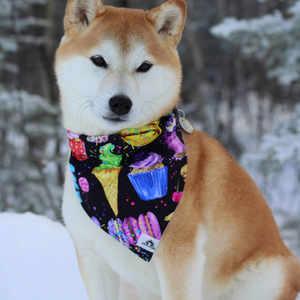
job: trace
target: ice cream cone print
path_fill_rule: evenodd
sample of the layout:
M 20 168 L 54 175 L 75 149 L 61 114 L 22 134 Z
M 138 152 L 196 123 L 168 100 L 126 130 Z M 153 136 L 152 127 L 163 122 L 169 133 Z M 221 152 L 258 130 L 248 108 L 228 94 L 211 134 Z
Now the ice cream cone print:
M 99 158 L 102 160 L 102 164 L 98 167 L 95 168 L 92 172 L 93 175 L 95 175 L 102 185 L 107 199 L 116 217 L 118 214 L 118 184 L 119 174 L 122 168 L 120 165 L 122 159 L 122 155 L 113 154 L 115 147 L 113 144 L 108 144 L 100 148 L 100 154 Z
M 97 168 L 94 169 L 92 173 L 93 174 L 95 175 L 102 185 L 103 188 L 107 199 L 116 217 L 118 214 L 118 184 L 119 174 L 122 168 L 123 167 L 118 168 L 114 167 L 110 169 L 107 169 L 97 170 Z

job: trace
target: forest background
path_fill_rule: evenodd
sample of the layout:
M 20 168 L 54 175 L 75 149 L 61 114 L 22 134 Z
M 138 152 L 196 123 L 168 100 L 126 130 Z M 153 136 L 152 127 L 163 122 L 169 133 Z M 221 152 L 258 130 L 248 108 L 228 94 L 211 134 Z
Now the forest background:
M 179 52 L 183 66 L 183 82 L 181 107 L 198 130 L 203 130 L 221 142 L 224 146 L 252 176 L 265 196 L 274 213 L 285 241 L 300 257 L 300 83 L 300 1 L 294 0 L 187 0 L 188 8 L 187 22 L 179 48 Z M 61 124 L 58 90 L 53 70 L 54 55 L 63 34 L 63 19 L 67 0 L 0 0 L 0 211 L 23 213 L 29 211 L 61 221 L 60 210 L 65 169 L 68 153 L 67 135 Z M 163 3 L 163 0 L 105 0 L 103 4 L 133 8 L 150 9 Z

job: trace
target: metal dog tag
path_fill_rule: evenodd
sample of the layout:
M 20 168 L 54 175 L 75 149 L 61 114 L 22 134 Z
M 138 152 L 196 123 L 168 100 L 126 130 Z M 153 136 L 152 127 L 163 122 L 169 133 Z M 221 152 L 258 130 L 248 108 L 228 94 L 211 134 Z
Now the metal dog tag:
M 193 134 L 194 129 L 190 122 L 186 119 L 182 117 L 180 117 L 179 120 L 180 125 L 185 132 L 186 130 L 186 132 L 191 134 L 192 132 Z
M 180 112 L 184 115 L 181 117 L 179 117 L 179 122 L 182 129 L 188 133 L 193 133 L 194 129 L 190 122 L 185 118 L 185 112 L 183 110 L 179 109 L 178 110 L 179 114 Z

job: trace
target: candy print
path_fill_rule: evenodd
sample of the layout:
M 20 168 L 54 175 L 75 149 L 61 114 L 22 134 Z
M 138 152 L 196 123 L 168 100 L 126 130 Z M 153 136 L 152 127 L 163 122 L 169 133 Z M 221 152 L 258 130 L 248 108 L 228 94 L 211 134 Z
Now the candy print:
M 179 203 L 181 199 L 183 192 L 179 192 L 179 181 L 178 179 L 177 190 L 177 191 L 172 194 L 172 199 L 175 203 Z
M 99 227 L 101 227 L 100 223 L 97 218 L 93 216 L 92 218 L 91 218 L 94 223 Z
M 88 193 L 89 191 L 89 184 L 86 178 L 82 177 L 79 179 L 79 184 L 81 188 L 84 193 Z
M 84 143 L 82 140 L 81 141 L 78 134 L 72 133 L 69 131 L 68 130 L 69 142 L 69 146 L 72 151 L 72 156 L 73 156 L 79 161 L 84 161 L 88 159 Z
M 74 140 L 79 140 L 80 135 L 75 133 L 70 132 L 72 131 L 67 131 L 67 132 L 69 139 Z
M 165 217 L 164 221 L 170 221 L 174 214 L 174 212 Z
M 175 156 L 173 157 L 177 160 L 178 160 L 182 159 L 186 154 L 186 148 L 177 135 L 176 128 L 177 127 L 176 123 L 176 119 L 173 113 L 169 114 L 169 119 L 166 123 L 166 128 L 167 130 L 164 137 L 165 137 L 165 141 L 169 148 L 173 149 L 175 152 Z
M 176 160 L 184 157 L 186 153 L 185 150 L 186 149 L 185 146 L 180 140 L 176 134 L 175 130 L 171 133 L 167 132 L 165 135 L 166 142 L 169 147 L 175 151 L 175 157 L 174 157 Z
M 69 166 L 72 174 L 75 187 L 76 193 L 80 203 L 82 203 L 82 199 L 81 199 L 79 187 L 77 183 L 77 180 L 75 174 L 75 167 L 71 164 L 69 162 Z
M 103 135 L 105 136 L 98 135 L 100 136 L 89 136 L 87 137 L 87 141 L 94 143 L 103 143 L 107 142 L 109 137 L 108 135 Z
M 127 248 L 129 248 L 129 244 L 127 236 L 125 235 L 123 227 L 122 222 L 121 220 L 117 218 L 116 220 L 112 219 L 109 221 L 108 226 L 108 231 L 109 235 L 116 239 L 118 242 L 123 243 L 123 245 Z
M 182 167 L 180 174 L 183 178 L 184 181 L 186 181 L 187 171 L 187 163 L 186 165 Z
M 155 239 L 160 240 L 161 236 L 161 233 L 160 226 L 156 217 L 153 213 L 149 212 L 145 215 L 141 214 L 138 219 L 139 225 L 140 228 L 142 232 L 144 232 L 148 235 L 155 238 Z
M 148 213 L 144 215 L 142 213 L 139 217 L 137 221 L 135 218 L 130 217 L 124 219 L 123 224 L 124 233 L 125 233 L 128 239 L 129 243 L 135 246 L 140 237 L 142 233 L 145 233 L 151 237 L 156 238 L 154 239 L 160 240 L 161 236 L 161 231 L 159 223 L 156 217 L 152 212 L 148 212 Z
M 80 178 L 79 179 L 79 184 L 82 190 L 86 195 L 87 202 L 88 204 L 88 208 L 89 206 L 90 208 L 87 194 L 89 191 L 89 184 L 86 178 L 82 177 Z
M 175 203 L 179 203 L 181 199 L 183 193 L 181 192 L 174 192 L 172 195 L 172 199 Z
M 124 219 L 123 224 L 124 233 L 125 233 L 128 239 L 129 243 L 135 246 L 141 234 L 141 229 L 140 231 L 139 225 L 136 219 L 131 217 Z
M 72 152 L 70 159 L 70 166 L 73 176 L 76 192 L 84 210 L 95 225 L 103 230 L 127 249 L 143 260 L 149 262 L 163 233 L 176 210 L 177 205 L 181 200 L 187 172 L 187 158 L 178 120 L 178 112 L 175 110 L 159 120 L 138 128 L 125 129 L 118 134 L 103 136 L 89 136 L 69 133 L 69 142 Z M 90 157 L 84 157 L 86 151 Z
M 144 146 L 149 144 L 153 141 L 158 138 L 162 131 L 159 125 L 159 121 L 155 121 L 145 126 L 138 128 L 132 128 L 120 131 L 120 136 L 126 143 L 132 147 L 137 147 Z
M 167 122 L 166 123 L 166 130 L 169 132 L 173 132 L 176 126 L 176 119 L 173 114 L 174 113 L 170 113 L 169 116 L 169 118 Z

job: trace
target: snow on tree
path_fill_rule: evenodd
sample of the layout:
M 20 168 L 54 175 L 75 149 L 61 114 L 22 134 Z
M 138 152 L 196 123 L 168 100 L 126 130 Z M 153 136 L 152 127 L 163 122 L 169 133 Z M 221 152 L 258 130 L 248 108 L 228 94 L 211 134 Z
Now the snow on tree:
M 293 116 L 291 120 L 281 124 L 274 133 L 264 135 L 261 143 L 257 150 L 253 152 L 244 153 L 241 159 L 241 163 L 248 171 L 264 195 L 271 207 L 276 217 L 277 222 L 280 226 L 282 235 L 288 246 L 296 253 L 300 256 L 300 221 L 299 217 L 300 213 L 300 105 L 297 105 Z
M 44 79 L 49 77 L 41 66 L 42 62 L 36 58 L 41 53 L 46 42 L 44 32 L 49 23 L 45 17 L 48 0 L 1 0 L 0 5 L 0 20 L 1 24 L 0 31 L 0 132 L 0 166 L 1 170 L 0 177 L 0 210 L 4 210 L 21 212 L 32 211 L 50 216 L 54 218 L 59 218 L 62 189 L 61 185 L 62 177 L 59 171 L 62 150 L 56 145 L 66 139 L 59 124 L 59 109 L 50 101 L 40 96 L 33 94 L 27 90 L 42 91 L 49 89 L 49 82 Z M 34 76 L 32 69 L 37 70 L 38 76 Z M 32 16 L 33 11 L 40 17 Z
M 56 157 L 55 141 L 57 137 L 57 124 L 55 124 L 58 113 L 58 109 L 50 105 L 46 100 L 39 96 L 35 95 L 31 95 L 24 91 L 15 91 L 11 92 L 7 91 L 2 87 L 0 91 L 0 137 L 1 145 L 6 145 L 0 149 L 0 165 L 1 169 L 0 178 L 0 209 L 21 212 L 30 211 L 34 211 L 41 214 L 46 214 L 54 218 L 58 217 L 59 213 L 59 205 L 61 198 L 61 189 L 59 185 L 53 157 Z
M 31 31 L 30 28 L 35 27 L 44 27 L 48 26 L 48 21 L 43 18 L 38 18 L 28 15 L 27 8 L 34 4 L 44 5 L 48 2 L 45 0 L 26 0 L 22 1 L 18 0 L 2 0 L 0 3 L 0 19 L 1 25 L 0 32 L 2 37 L 0 39 L 0 71 L 6 70 L 11 72 L 18 73 L 19 67 L 17 63 L 12 63 L 10 57 L 21 49 L 19 43 L 40 44 L 46 43 L 43 36 L 38 36 Z
M 267 14 L 259 18 L 255 18 L 247 20 L 238 20 L 235 18 L 226 18 L 219 24 L 211 28 L 211 33 L 217 37 L 221 37 L 229 41 L 238 46 L 240 46 L 243 54 L 248 57 L 254 57 L 263 62 L 267 69 L 269 78 L 277 78 L 281 84 L 288 85 L 296 81 L 299 82 L 300 72 L 300 1 L 288 1 L 292 4 L 287 10 L 286 14 L 277 10 L 271 14 Z
M 219 37 L 226 44 L 238 47 L 244 57 L 246 63 L 253 63 L 258 62 L 263 64 L 265 70 L 254 72 L 261 73 L 267 72 L 268 78 L 277 84 L 284 91 L 286 100 L 275 100 L 279 91 L 269 94 L 265 82 L 260 85 L 260 93 L 271 100 L 272 118 L 276 123 L 282 114 L 284 108 L 293 109 L 293 104 L 299 99 L 298 95 L 292 102 L 293 92 L 299 89 L 300 69 L 300 0 L 283 0 L 279 1 L 267 0 L 256 0 L 260 8 L 264 7 L 265 15 L 243 19 L 243 16 L 238 17 L 226 17 L 218 24 L 212 27 L 210 31 L 215 37 Z M 264 134 L 256 151 L 250 150 L 242 155 L 240 162 L 250 173 L 271 206 L 285 242 L 296 254 L 300 255 L 300 157 L 300 106 L 294 107 L 294 115 L 290 120 L 283 123 L 271 134 Z M 262 113 L 260 119 L 264 121 L 269 118 Z M 259 103 L 264 107 L 262 99 L 258 98 Z M 277 108 L 280 114 L 276 113 Z

